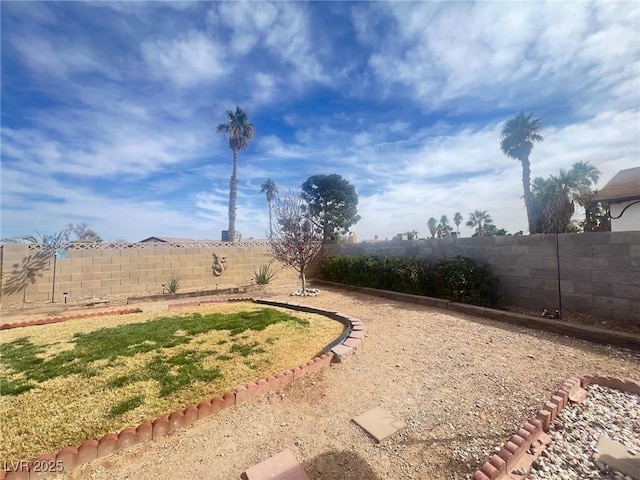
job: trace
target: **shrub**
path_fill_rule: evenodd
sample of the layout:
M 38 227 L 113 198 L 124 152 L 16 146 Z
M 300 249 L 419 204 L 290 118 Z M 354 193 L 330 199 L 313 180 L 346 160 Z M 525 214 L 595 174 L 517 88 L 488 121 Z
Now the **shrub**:
M 268 263 L 270 264 L 265 264 L 261 265 L 258 269 L 254 271 L 254 279 L 256 283 L 260 285 L 268 285 L 275 276 L 276 272 L 272 268 L 272 263 Z
M 180 288 L 180 284 L 182 279 L 182 275 L 172 273 L 171 277 L 167 280 L 165 285 L 169 293 L 177 293 Z
M 430 263 L 423 259 L 410 257 L 340 256 L 330 255 L 324 259 L 321 268 L 321 277 L 327 280 L 357 286 L 389 290 L 405 293 L 429 296 L 446 299 L 452 301 L 484 306 L 497 306 L 500 300 L 498 279 L 491 272 L 486 264 L 479 265 L 469 258 L 461 257 L 444 257 L 435 263 Z

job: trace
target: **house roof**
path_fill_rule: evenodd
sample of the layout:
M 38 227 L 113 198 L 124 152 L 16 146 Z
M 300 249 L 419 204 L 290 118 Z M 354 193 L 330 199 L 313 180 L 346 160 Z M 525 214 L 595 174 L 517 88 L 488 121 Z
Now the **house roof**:
M 618 201 L 640 199 L 640 167 L 636 167 L 619 171 L 593 198 L 593 202 L 606 201 Z
M 178 244 L 183 243 L 194 243 L 195 241 L 191 239 L 174 237 L 162 237 L 152 236 L 147 238 L 140 241 L 139 243 L 148 242 L 155 242 L 176 243 Z

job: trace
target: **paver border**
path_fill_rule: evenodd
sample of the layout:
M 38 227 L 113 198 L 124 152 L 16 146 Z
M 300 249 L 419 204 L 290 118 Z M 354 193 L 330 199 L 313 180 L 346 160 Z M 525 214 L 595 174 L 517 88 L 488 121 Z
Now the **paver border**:
M 548 402 L 513 435 L 499 452 L 495 454 L 474 473 L 472 480 L 519 480 L 526 477 L 531 466 L 550 442 L 547 432 L 551 424 L 566 405 L 572 402 L 581 403 L 588 394 L 587 388 L 591 383 L 635 394 L 640 395 L 640 382 L 625 378 L 586 375 L 579 377 L 572 377 L 565 381 Z
M 259 304 L 271 305 L 294 310 L 320 314 L 337 321 L 345 326 L 345 330 L 339 337 L 324 348 L 323 353 L 302 364 L 292 368 L 238 387 L 222 395 L 201 401 L 198 405 L 190 405 L 185 408 L 157 418 L 151 422 L 144 422 L 136 427 L 127 427 L 119 433 L 108 433 L 99 439 L 88 439 L 79 446 L 67 446 L 55 454 L 44 454 L 31 461 L 15 462 L 20 466 L 16 469 L 0 470 L 0 480 L 24 480 L 50 478 L 102 457 L 131 447 L 140 443 L 153 440 L 170 434 L 199 420 L 216 414 L 228 408 L 247 402 L 268 392 L 275 390 L 328 367 L 332 363 L 342 362 L 359 348 L 365 336 L 365 328 L 361 320 L 339 312 L 321 309 L 295 303 L 282 302 L 244 297 L 223 300 L 227 302 L 249 301 Z M 180 308 L 218 302 L 221 300 L 207 300 L 168 305 L 168 309 Z M 59 321 L 88 316 L 101 316 L 118 313 L 102 312 L 101 313 L 72 316 Z M 43 465 L 53 467 L 51 471 L 44 471 Z M 59 466 L 63 466 L 61 471 L 53 471 Z
M 65 316 L 48 317 L 43 319 L 34 320 L 25 322 L 20 322 L 8 323 L 0 325 L 0 330 L 4 330 L 27 327 L 30 326 L 38 326 L 56 323 L 59 323 L 74 319 L 87 318 L 99 316 L 111 316 L 135 313 L 141 313 L 143 310 L 138 307 L 134 308 L 116 310 L 73 315 Z

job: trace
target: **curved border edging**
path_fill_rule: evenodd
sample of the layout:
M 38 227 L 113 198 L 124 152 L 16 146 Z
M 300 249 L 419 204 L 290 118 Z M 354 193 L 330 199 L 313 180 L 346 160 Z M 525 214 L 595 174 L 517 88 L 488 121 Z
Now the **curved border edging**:
M 4 324 L 0 325 L 0 330 L 5 330 L 33 326 L 44 325 L 63 322 L 74 319 L 87 318 L 99 316 L 111 316 L 128 314 L 133 313 L 140 313 L 144 311 L 138 307 L 134 308 L 124 309 L 102 312 L 96 312 L 90 313 L 56 317 L 52 317 L 24 322 L 17 322 Z
M 518 432 L 511 437 L 503 448 L 486 462 L 474 473 L 472 480 L 500 480 L 524 477 L 529 471 L 531 466 L 550 442 L 550 437 L 546 434 L 551 424 L 566 405 L 570 402 L 581 403 L 589 393 L 585 390 L 591 383 L 635 394 L 640 395 L 640 382 L 634 380 L 614 377 L 595 376 L 569 377 L 535 416 L 530 418 Z M 520 474 L 518 470 L 526 472 Z
M 47 454 L 41 455 L 31 462 L 19 462 L 20 468 L 13 470 L 0 470 L 0 480 L 27 480 L 53 477 L 60 473 L 67 472 L 81 465 L 141 443 L 168 435 L 180 428 L 189 426 L 199 420 L 216 414 L 226 409 L 246 402 L 265 393 L 278 389 L 327 367 L 332 363 L 341 362 L 359 348 L 365 336 L 365 325 L 358 319 L 339 312 L 324 310 L 295 303 L 281 302 L 249 298 L 233 298 L 226 301 L 246 301 L 324 315 L 345 325 L 348 336 L 327 351 L 302 364 L 292 368 L 238 387 L 220 396 L 216 396 L 209 400 L 203 400 L 197 406 L 190 405 L 183 409 L 157 418 L 152 422 L 144 422 L 137 426 L 124 428 L 119 434 L 108 433 L 98 440 L 94 439 L 87 440 L 78 447 L 72 446 L 65 447 L 56 454 Z M 43 472 L 34 470 L 34 464 L 41 465 L 46 462 L 50 465 L 62 465 L 62 471 Z M 219 300 L 168 305 L 169 309 L 219 302 Z M 331 345 L 345 336 L 343 332 Z
M 553 320 L 468 304 L 458 303 L 447 300 L 436 298 L 365 287 L 360 287 L 321 280 L 314 280 L 315 283 L 323 284 L 327 286 L 362 293 L 393 300 L 439 308 L 466 314 L 479 316 L 524 327 L 552 332 L 561 335 L 566 335 L 596 343 L 640 350 L 640 335 L 632 334 L 572 323 L 560 320 Z

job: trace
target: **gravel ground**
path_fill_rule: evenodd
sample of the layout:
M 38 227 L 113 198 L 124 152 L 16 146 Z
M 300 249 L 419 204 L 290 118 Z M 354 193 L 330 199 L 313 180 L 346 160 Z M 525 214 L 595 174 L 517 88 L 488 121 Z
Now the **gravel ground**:
M 236 479 L 249 467 L 285 449 L 291 449 L 312 480 L 466 479 L 513 435 L 570 376 L 592 374 L 640 378 L 640 354 L 470 316 L 353 293 L 324 289 L 320 296 L 294 300 L 300 303 L 337 310 L 359 317 L 366 324 L 368 336 L 360 349 L 348 360 L 248 404 L 243 404 L 170 435 L 79 467 L 65 479 L 185 479 L 189 478 Z M 405 421 L 408 427 L 378 446 L 349 419 L 379 405 Z M 287 301 L 295 286 L 267 287 L 262 296 Z M 163 309 L 163 304 L 143 305 L 143 309 Z
M 549 434 L 553 441 L 534 464 L 530 479 L 538 480 L 549 480 L 561 478 L 573 479 L 630 480 L 632 479 L 593 459 L 593 455 L 597 450 L 598 441 L 601 436 L 605 436 L 622 444 L 631 452 L 640 455 L 640 396 L 597 385 L 590 385 L 586 399 L 582 404 L 566 406 L 551 426 Z

